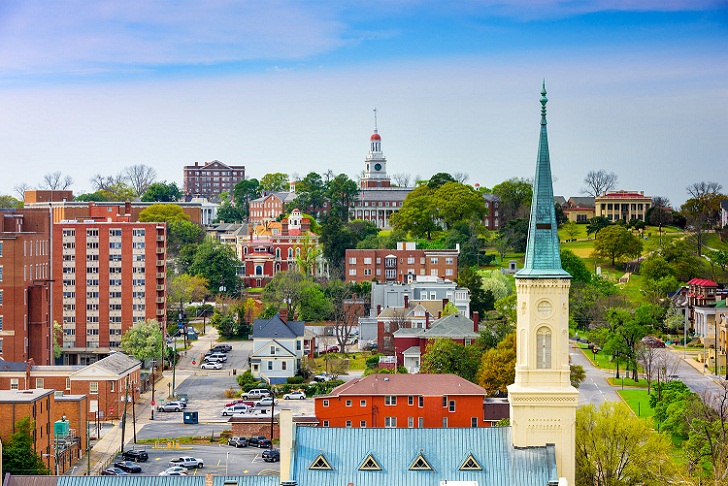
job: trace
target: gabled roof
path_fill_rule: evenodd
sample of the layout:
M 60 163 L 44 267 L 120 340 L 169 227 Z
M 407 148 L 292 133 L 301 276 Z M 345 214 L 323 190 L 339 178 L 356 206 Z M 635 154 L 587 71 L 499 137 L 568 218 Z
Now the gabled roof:
M 554 196 L 554 203 L 557 204 L 558 204 L 563 207 L 566 203 L 567 202 L 564 196 Z
M 274 339 L 260 347 L 257 352 L 256 350 L 251 356 L 258 357 L 266 357 L 273 356 L 284 357 L 278 354 L 270 354 L 270 345 L 273 343 L 282 350 L 284 350 L 288 356 L 286 357 L 294 357 L 295 359 L 296 354 L 278 341 Z
M 384 484 L 402 486 L 439 486 L 442 481 L 477 481 L 478 486 L 546 486 L 551 481 L 558 482 L 554 446 L 515 448 L 511 445 L 511 427 L 426 429 L 386 428 L 340 428 L 296 427 L 294 442 L 296 446 L 292 467 L 292 478 L 302 485 L 330 486 L 352 483 L 358 486 L 380 486 Z M 331 470 L 309 469 L 315 460 L 323 454 L 331 465 Z M 429 470 L 412 470 L 413 459 L 425 456 Z M 361 470 L 361 466 L 368 457 L 375 458 L 380 470 Z M 481 467 L 462 467 L 466 463 L 470 465 L 474 463 Z
M 13 362 L 7 361 L 0 359 L 0 372 L 25 372 L 27 368 L 27 362 Z
M 141 362 L 121 352 L 114 352 L 108 356 L 75 372 L 70 375 L 70 379 L 118 379 L 126 375 L 130 372 L 141 367 Z
M 571 197 L 569 200 L 573 208 L 588 208 L 595 209 L 595 197 Z
M 479 337 L 479 333 L 474 331 L 474 322 L 470 319 L 458 313 L 446 316 L 434 321 L 429 329 L 419 328 L 400 328 L 392 334 L 396 337 L 414 336 L 418 335 L 426 339 L 443 338 L 457 339 L 472 338 L 474 339 Z
M 487 390 L 465 379 L 453 374 L 372 374 L 365 377 L 351 380 L 333 389 L 329 396 L 374 395 L 412 395 L 431 396 L 454 395 L 472 395 L 485 396 Z
M 694 278 L 687 282 L 688 285 L 693 285 L 705 287 L 716 287 L 719 285 L 713 281 L 706 279 Z
M 270 319 L 256 319 L 253 324 L 253 339 L 293 339 L 304 336 L 305 330 L 305 322 L 301 321 L 289 321 L 284 323 L 279 314 L 277 314 Z

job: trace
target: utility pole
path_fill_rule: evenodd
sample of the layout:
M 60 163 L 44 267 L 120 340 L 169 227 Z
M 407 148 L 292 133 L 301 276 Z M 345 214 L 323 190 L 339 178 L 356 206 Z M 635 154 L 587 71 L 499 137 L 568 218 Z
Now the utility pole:
M 125 436 L 125 429 L 127 413 L 127 409 L 129 386 L 129 375 L 127 375 L 125 390 L 124 401 L 124 410 L 122 415 L 121 426 L 122 430 L 121 437 L 121 445 L 120 449 L 122 453 L 124 452 Z
M 152 389 L 151 402 L 151 406 L 150 408 L 151 412 L 151 416 L 150 420 L 154 420 L 155 395 L 155 380 L 154 373 L 156 360 L 155 362 L 154 358 L 151 362 L 151 366 L 150 375 Z
M 173 368 L 172 387 L 172 391 L 174 394 L 176 387 L 176 365 L 177 343 L 177 338 L 176 335 L 174 339 L 173 358 Z
M 132 383 L 132 408 L 133 430 L 133 436 L 134 444 L 138 443 L 137 442 L 136 426 L 135 407 L 135 392 L 134 383 Z
M 275 401 L 276 395 L 273 388 L 271 388 L 272 403 L 271 410 L 270 436 L 271 444 L 271 448 L 272 450 L 272 446 L 274 434 L 274 423 Z

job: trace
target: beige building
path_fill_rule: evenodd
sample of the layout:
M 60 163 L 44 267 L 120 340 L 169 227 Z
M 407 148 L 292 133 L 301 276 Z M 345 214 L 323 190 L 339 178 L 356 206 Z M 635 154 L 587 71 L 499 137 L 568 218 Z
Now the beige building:
M 604 216 L 610 221 L 614 221 L 623 220 L 628 222 L 632 219 L 637 219 L 642 221 L 646 221 L 646 214 L 652 203 L 651 197 L 645 196 L 643 191 L 630 191 L 621 190 L 617 191 L 604 192 L 599 196 L 595 198 L 595 216 Z

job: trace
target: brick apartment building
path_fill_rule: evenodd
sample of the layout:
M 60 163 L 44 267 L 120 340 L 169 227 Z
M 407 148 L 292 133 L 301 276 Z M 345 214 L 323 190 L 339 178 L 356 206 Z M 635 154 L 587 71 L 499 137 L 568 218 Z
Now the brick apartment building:
M 197 161 L 191 166 L 184 166 L 183 173 L 184 182 L 183 185 L 183 191 L 185 196 L 196 197 L 204 197 L 208 199 L 217 198 L 221 192 L 227 192 L 231 194 L 237 183 L 245 179 L 245 166 L 229 166 L 217 160 L 214 160 L 200 165 Z
M 459 249 L 451 250 L 417 250 L 415 242 L 399 242 L 396 250 L 384 249 L 347 249 L 345 255 L 345 279 L 350 282 L 357 282 L 375 280 L 382 282 L 392 282 L 409 283 L 415 280 L 417 276 L 432 276 L 451 280 L 457 277 L 458 259 Z
M 165 315 L 166 287 L 166 225 L 162 223 L 144 223 L 114 220 L 102 221 L 62 221 L 53 227 L 53 277 L 55 284 L 52 315 L 63 327 L 63 364 L 90 364 L 120 346 L 121 335 L 135 323 L 150 319 L 162 320 Z
M 50 212 L 46 209 L 5 209 L 0 211 L 0 300 L 0 357 L 9 361 L 25 361 L 32 357 L 38 364 L 51 364 L 52 359 L 51 335 L 50 330 L 53 319 L 51 305 L 51 288 L 53 284 L 51 279 Z
M 294 201 L 296 197 L 295 192 L 272 191 L 264 191 L 260 197 L 249 202 L 249 223 L 254 225 L 261 224 L 265 222 L 274 221 L 282 215 L 286 209 L 285 205 Z
M 453 374 L 374 374 L 350 381 L 335 388 L 330 394 L 314 397 L 315 414 L 321 427 L 371 428 L 458 428 L 487 427 L 491 423 L 484 420 L 484 407 L 485 389 Z
M 33 435 L 33 446 L 36 453 L 40 455 L 51 473 L 56 473 L 56 459 L 57 461 L 57 474 L 63 474 L 86 452 L 88 437 L 88 423 L 85 411 L 88 406 L 86 396 L 57 396 L 53 389 L 34 389 L 30 390 L 0 390 L 0 414 L 7 419 L 0 422 L 0 439 L 5 443 L 16 431 L 16 423 L 26 416 L 36 423 Z

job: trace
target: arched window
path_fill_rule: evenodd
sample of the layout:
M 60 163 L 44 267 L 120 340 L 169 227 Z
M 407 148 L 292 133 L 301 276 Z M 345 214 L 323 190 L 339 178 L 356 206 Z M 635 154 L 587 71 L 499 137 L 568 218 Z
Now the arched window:
M 289 247 L 288 250 L 288 259 L 292 259 L 293 255 L 293 249 Z
M 255 274 L 258 275 L 263 275 L 263 266 L 260 265 L 256 265 L 255 270 Z
M 546 327 L 541 327 L 537 332 L 537 369 L 552 369 L 552 335 L 550 330 Z
M 275 255 L 276 259 L 280 259 L 281 255 L 281 252 L 280 248 L 276 248 L 275 253 Z

